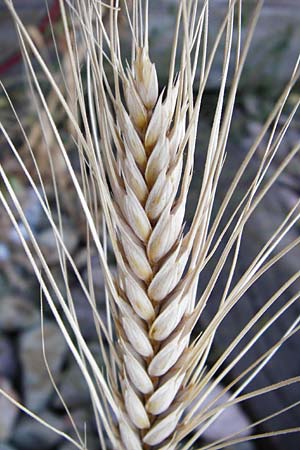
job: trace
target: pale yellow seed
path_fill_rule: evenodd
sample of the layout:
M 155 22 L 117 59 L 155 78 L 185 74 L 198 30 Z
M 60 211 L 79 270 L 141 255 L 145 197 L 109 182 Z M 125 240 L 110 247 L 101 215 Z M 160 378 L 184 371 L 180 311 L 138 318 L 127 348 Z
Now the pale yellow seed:
M 138 166 L 143 170 L 145 169 L 147 161 L 146 153 L 143 145 L 138 134 L 133 125 L 128 114 L 123 107 L 120 117 L 119 122 L 122 130 L 124 141 L 124 145 L 127 151 L 131 152 Z
M 173 295 L 167 307 L 163 309 L 153 323 L 149 332 L 150 338 L 158 341 L 162 341 L 168 338 L 168 337 L 174 330 L 180 322 L 186 310 L 187 306 L 188 299 L 188 295 L 186 294 L 182 297 L 182 292 L 176 293 Z
M 164 300 L 169 293 L 175 288 L 179 281 L 183 273 L 187 260 L 188 256 L 188 252 L 183 253 L 180 257 L 178 254 L 181 246 L 178 246 L 177 250 L 171 255 L 156 274 L 150 284 L 147 291 L 150 298 L 156 302 L 160 302 Z
M 145 178 L 150 189 L 153 186 L 158 176 L 162 171 L 166 171 L 169 165 L 170 158 L 169 153 L 169 142 L 167 138 L 163 134 L 159 139 L 154 148 L 148 160 L 146 169 L 145 174 Z
M 169 408 L 175 397 L 182 383 L 186 373 L 181 373 L 175 375 L 172 377 L 155 391 L 148 400 L 146 404 L 146 408 L 149 413 L 154 415 L 158 415 L 164 412 Z
M 124 316 L 122 320 L 123 327 L 128 339 L 135 351 L 141 355 L 146 358 L 152 357 L 153 351 L 151 344 L 145 331 L 140 325 L 137 320 L 134 320 L 134 318 L 129 316 Z
M 178 335 L 165 345 L 162 348 L 154 357 L 150 363 L 148 367 L 148 372 L 150 376 L 154 377 L 154 376 L 158 377 L 164 375 L 177 361 L 181 355 L 185 348 L 189 340 L 189 336 L 183 336 L 179 333 Z
M 142 450 L 143 448 L 142 444 L 138 435 L 129 424 L 126 419 L 122 418 L 119 423 L 119 427 L 122 440 L 126 450 Z
M 126 149 L 126 156 L 123 162 L 122 168 L 124 176 L 124 178 L 127 182 L 140 202 L 140 203 L 144 204 L 146 201 L 149 194 L 148 188 L 142 175 L 140 171 L 137 166 L 132 154 Z
M 150 236 L 152 228 L 148 218 L 144 210 L 139 202 L 136 197 L 130 189 L 128 192 L 123 198 L 123 208 L 124 214 L 133 231 L 143 242 L 147 242 Z
M 133 82 L 130 76 L 128 80 L 125 84 L 124 90 L 125 94 L 126 101 L 130 116 L 135 124 L 138 128 L 143 129 L 147 123 L 147 111 L 141 99 L 136 90 Z
M 185 132 L 185 118 L 178 123 L 174 127 L 171 132 L 169 136 L 169 146 L 171 163 L 173 163 L 177 154 L 179 147 L 183 140 Z
M 140 429 L 148 429 L 150 426 L 150 422 L 147 413 L 143 404 L 141 400 L 132 387 L 131 387 L 129 382 L 125 379 L 124 386 L 124 397 L 126 409 L 129 416 L 131 420 L 136 427 Z
M 182 226 L 185 210 L 185 206 L 183 201 L 175 207 L 174 211 L 171 212 L 167 209 L 164 210 L 153 230 L 148 243 L 147 248 L 147 254 L 149 259 L 152 263 L 156 263 L 166 255 L 167 253 L 174 245 L 179 236 Z
M 131 239 L 123 233 L 121 237 L 122 244 L 124 249 L 125 255 L 128 261 L 130 267 L 137 277 L 142 280 L 146 282 L 150 281 L 152 277 L 152 270 L 150 265 L 144 248 L 137 244 L 134 239 Z
M 170 207 L 173 202 L 174 192 L 172 182 L 170 178 L 166 175 L 165 171 L 162 171 L 157 178 L 155 183 L 151 190 L 145 206 L 145 210 L 150 220 L 157 220 L 162 213 L 164 209 Z
M 163 117 L 162 94 L 161 94 L 157 103 L 154 110 L 147 129 L 144 142 L 147 154 L 149 154 L 157 142 L 160 136 L 167 130 L 162 129 L 163 121 Z
M 172 87 L 166 99 L 163 104 L 163 107 L 164 115 L 166 118 L 166 122 L 167 128 L 169 128 L 173 118 L 175 110 L 177 100 L 178 96 L 179 84 L 179 78 L 175 86 L 172 86 Z
M 150 60 L 146 48 L 138 48 L 136 60 L 134 64 L 135 74 L 135 81 L 138 92 L 144 104 L 149 110 L 153 108 L 157 100 L 158 94 L 158 81 L 155 66 Z
M 125 278 L 125 291 L 128 299 L 135 312 L 143 319 L 147 321 L 151 321 L 155 314 L 154 309 L 150 300 L 140 283 L 128 274 Z
M 129 377 L 136 389 L 144 394 L 149 394 L 153 392 L 153 386 L 152 382 L 145 369 L 142 362 L 136 353 L 133 348 L 131 350 L 129 344 L 123 342 L 124 352 L 125 352 L 124 356 L 124 360 L 126 371 Z
M 174 196 L 176 195 L 180 183 L 182 172 L 183 162 L 182 158 L 180 158 L 175 165 L 170 168 L 168 172 L 168 177 L 169 175 L 173 188 Z
M 162 419 L 158 420 L 154 424 L 145 436 L 142 441 L 149 445 L 158 445 L 169 436 L 175 429 L 182 414 L 182 408 L 180 407 Z

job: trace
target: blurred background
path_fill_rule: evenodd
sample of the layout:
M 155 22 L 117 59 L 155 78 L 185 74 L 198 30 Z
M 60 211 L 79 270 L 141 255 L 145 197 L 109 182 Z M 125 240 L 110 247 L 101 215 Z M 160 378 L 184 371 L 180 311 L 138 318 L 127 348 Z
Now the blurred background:
M 0 387 L 58 428 L 72 434 L 72 427 L 64 409 L 54 390 L 45 367 L 41 346 L 40 289 L 10 221 L 0 206 Z M 270 0 L 265 2 L 239 88 L 227 152 L 227 158 L 216 203 L 219 204 L 232 178 L 291 74 L 300 50 L 300 0 Z M 53 188 L 45 152 L 45 138 L 36 119 L 35 108 L 26 79 L 26 73 L 19 50 L 19 42 L 4 2 L 0 0 L 0 78 L 11 97 L 32 145 L 44 179 L 49 201 L 54 202 Z M 80 430 L 86 432 L 89 450 L 100 449 L 98 442 L 88 391 L 46 304 L 43 312 L 46 355 L 53 376 Z M 300 196 L 300 158 L 298 154 L 269 193 L 246 227 L 236 278 L 243 274 L 251 261 Z M 300 252 L 298 247 L 281 261 L 247 292 L 242 300 L 218 331 L 211 356 L 211 363 L 220 355 L 249 319 L 293 272 L 299 270 Z M 55 54 L 57 50 L 64 62 L 65 43 L 59 10 L 59 0 L 48 0 L 47 7 L 44 0 L 14 0 L 14 4 L 46 61 L 59 79 L 59 67 Z M 0 450 L 71 450 L 72 446 L 58 436 L 19 412 L 16 407 L 0 396 Z M 6 144 L 4 136 L 0 134 L 0 158 L 19 197 L 32 227 L 37 236 L 57 281 L 61 279 L 58 254 L 53 234 L 32 190 Z M 224 430 L 233 432 L 300 399 L 300 389 L 298 384 L 254 400 L 238 408 L 232 408 L 205 433 L 204 441 L 209 442 L 224 435 Z M 47 144 L 55 156 L 55 169 L 58 174 L 66 244 L 86 281 L 85 224 L 78 211 L 73 189 L 55 144 L 49 134 Z M 177 0 L 150 0 L 150 55 L 158 70 L 161 88 L 167 79 Z M 300 339 L 297 333 L 252 382 L 249 390 L 257 389 L 280 380 L 300 374 Z M 221 75 L 223 54 L 221 48 L 217 54 L 208 83 L 200 119 L 195 171 L 201 177 Z M 300 306 L 297 302 L 281 318 L 229 375 L 226 383 L 231 380 L 277 341 L 300 312 Z M 94 353 L 98 355 L 97 336 L 92 317 L 82 293 L 71 279 L 72 293 L 83 334 Z M 300 438 L 298 433 L 231 446 L 229 450 L 300 450 Z M 27 164 L 31 164 L 22 134 L 3 91 L 0 89 L 0 118 Z M 70 127 L 59 104 L 36 66 L 42 84 L 48 92 L 47 97 L 60 128 L 63 139 L 70 153 L 74 152 L 74 143 L 69 139 Z M 300 423 L 300 409 L 297 407 L 255 428 L 255 432 L 262 433 L 277 429 L 297 427 Z M 226 0 L 212 0 L 210 11 L 210 38 L 212 43 L 226 10 Z M 300 138 L 300 121 L 294 120 L 280 149 L 278 158 L 282 158 Z M 94 268 L 95 290 L 100 310 L 104 307 L 104 293 L 102 277 L 95 254 Z M 199 189 L 199 177 L 195 176 L 190 198 L 191 209 L 187 213 L 187 223 L 192 219 L 193 207 Z M 243 0 L 243 25 L 245 33 L 255 1 Z M 255 170 L 260 157 L 257 153 L 241 191 L 236 193 L 237 202 Z M 203 314 L 201 326 L 208 324 L 217 304 L 212 301 Z M 121 38 L 128 49 L 130 40 L 125 18 L 121 24 Z M 213 294 L 216 302 L 224 289 L 226 277 L 225 272 Z M 205 286 L 212 268 L 210 267 L 201 275 L 199 291 Z M 298 223 L 286 238 L 285 244 L 300 234 L 300 227 Z M 289 99 L 288 108 L 293 108 L 300 89 L 299 84 Z M 300 289 L 296 283 L 285 295 L 290 297 Z M 57 49 L 54 49 L 49 17 L 56 36 Z M 275 159 L 271 174 L 279 162 Z M 282 117 L 282 123 L 287 116 L 288 110 Z

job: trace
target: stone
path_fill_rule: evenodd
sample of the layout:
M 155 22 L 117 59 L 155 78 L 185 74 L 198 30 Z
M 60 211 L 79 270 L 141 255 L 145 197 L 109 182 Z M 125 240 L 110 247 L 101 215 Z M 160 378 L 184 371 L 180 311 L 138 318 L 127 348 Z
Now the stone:
M 13 428 L 19 411 L 17 407 L 10 400 L 4 396 L 0 394 L 0 441 L 5 441 L 9 439 L 12 433 Z M 18 401 L 18 397 L 11 384 L 9 380 L 5 378 L 0 378 L 0 389 L 1 389 L 14 399 Z M 1 443 L 0 444 L 0 450 L 2 450 Z
M 49 264 L 55 264 L 59 262 L 59 254 L 57 250 L 57 244 L 56 237 L 51 227 L 49 226 L 40 232 L 37 239 L 39 244 L 48 263 Z M 63 229 L 64 243 L 66 247 L 70 254 L 72 254 L 77 246 L 79 238 L 79 236 L 75 228 L 67 223 L 63 225 Z
M 63 372 L 60 383 L 59 388 L 61 394 L 69 409 L 71 410 L 78 407 L 82 407 L 90 402 L 90 397 L 88 388 L 85 380 L 80 370 L 75 362 L 67 369 L 67 370 Z M 64 408 L 59 398 L 55 396 L 54 405 L 57 408 Z
M 94 417 L 93 414 L 92 409 L 92 405 L 90 405 L 90 408 L 84 408 L 80 407 L 72 411 L 72 416 L 75 423 L 80 433 L 84 433 L 85 431 L 89 433 L 91 433 L 92 429 L 92 422 Z M 69 423 L 67 428 L 69 433 L 71 434 L 73 429 L 71 424 Z
M 272 84 L 285 80 L 291 69 L 291 61 L 294 61 L 298 53 L 299 32 L 299 15 L 298 0 L 289 0 L 286 6 L 284 1 L 266 0 L 255 33 L 254 42 L 250 49 L 249 62 L 251 59 L 248 69 L 247 77 L 249 81 L 257 84 L 264 80 L 272 80 Z M 159 70 L 160 79 L 165 80 L 169 69 L 169 56 L 174 30 L 178 0 L 165 0 L 161 2 L 150 2 L 150 12 L 149 23 L 151 56 Z M 1 31 L 0 35 L 3 53 L 0 58 L 0 63 L 12 50 L 12 45 L 17 47 L 17 40 L 15 36 L 15 31 L 6 9 L 1 12 Z M 218 28 L 227 8 L 227 0 L 211 0 L 210 13 L 210 30 L 209 37 L 216 36 Z M 42 0 L 30 0 L 26 6 L 20 10 L 22 20 L 26 23 L 38 23 L 39 17 L 45 13 L 44 5 Z M 209 81 L 212 86 L 219 85 L 219 74 L 223 53 L 221 47 L 216 56 L 216 63 L 212 66 L 213 73 Z M 245 34 L 246 26 L 252 10 L 252 1 L 251 6 L 245 5 L 243 16 L 243 34 Z M 129 47 L 130 36 L 128 31 L 126 36 L 122 35 L 122 40 L 127 39 Z M 1 6 L 4 0 L 0 0 Z
M 72 297 L 74 304 L 77 319 L 84 339 L 88 341 L 97 339 L 97 334 L 96 329 L 94 323 L 94 318 L 92 309 L 87 300 L 83 292 L 79 289 L 74 289 L 72 293 Z
M 0 30 L 1 48 L 3 49 L 3 53 L 0 58 L 0 64 L 3 64 L 13 54 L 19 50 L 19 45 L 15 29 L 8 10 L 5 6 L 3 0 L 0 0 L 0 8 L 1 12 L 0 17 Z M 37 25 L 41 21 L 42 17 L 47 17 L 47 10 L 43 1 L 39 0 L 25 0 L 27 1 L 16 2 L 14 3 L 19 14 L 26 25 Z M 50 0 L 48 8 L 55 6 L 55 0 Z
M 229 448 L 226 450 L 256 450 L 256 447 L 254 442 L 249 441 L 249 442 L 238 443 L 238 444 L 233 445 Z
M 10 258 L 10 252 L 9 248 L 5 243 L 1 242 L 0 243 L 0 263 L 4 263 L 5 262 Z
M 88 450 L 99 450 L 100 448 L 99 443 L 99 439 L 97 435 L 97 437 L 92 434 L 88 434 L 87 437 L 87 446 Z M 60 450 L 74 450 L 74 446 L 72 443 L 66 442 L 60 446 L 59 449 Z M 113 450 L 110 444 L 108 442 L 107 445 L 107 450 Z
M 16 295 L 6 295 L 1 299 L 0 306 L 0 330 L 7 332 L 16 332 L 27 328 L 39 322 L 40 320 L 40 315 L 37 309 L 35 309 L 33 303 L 28 300 L 27 298 Z
M 214 351 L 211 355 L 211 360 L 215 361 L 228 347 L 233 340 L 253 316 L 291 275 L 299 270 L 300 250 L 298 246 L 269 270 L 245 293 L 243 297 L 220 326 L 215 336 Z M 247 226 L 235 276 L 238 280 L 243 274 L 253 259 L 282 221 L 285 215 L 283 211 L 281 188 L 277 184 L 272 190 L 265 201 L 260 205 Z M 282 380 L 295 376 L 299 373 L 299 355 L 300 336 L 297 332 L 292 338 L 285 342 L 282 348 L 263 369 L 256 376 L 245 390 L 247 392 L 264 387 Z M 254 361 L 271 348 L 283 335 L 300 314 L 300 305 L 298 300 L 267 330 L 241 360 L 230 372 L 228 378 L 232 380 L 237 377 Z M 297 382 L 289 388 L 277 390 L 267 395 L 259 396 L 245 402 L 245 406 L 254 421 L 278 411 L 295 402 L 295 398 L 299 398 L 300 390 Z M 299 279 L 279 298 L 271 309 L 259 320 L 245 338 L 229 357 L 227 364 L 231 361 L 266 323 L 274 313 L 299 291 Z M 300 410 L 299 404 L 290 412 L 279 415 L 270 421 L 266 421 L 259 426 L 258 433 L 270 433 L 275 429 L 285 429 L 297 427 Z M 269 437 L 267 446 L 273 450 L 294 449 L 299 449 L 299 437 L 295 432 L 288 435 Z M 212 297 L 202 316 L 202 327 L 204 328 L 209 324 L 214 313 L 216 303 Z M 286 244 L 291 240 L 299 237 L 299 233 L 295 227 L 272 254 L 274 255 Z M 222 296 L 222 286 L 225 286 L 227 271 L 219 281 L 219 286 L 214 293 L 216 300 Z M 209 270 L 206 274 L 202 273 L 202 286 L 208 282 Z M 293 204 L 293 198 L 288 201 Z
M 47 450 L 55 448 L 58 448 L 59 443 L 63 441 L 64 438 L 56 433 L 52 430 L 44 426 L 30 417 L 26 416 L 23 416 L 18 425 L 11 440 L 12 444 L 15 445 L 18 450 Z M 62 418 L 48 411 L 46 411 L 38 415 L 47 423 L 61 431 L 65 431 L 65 423 Z
M 67 442 L 63 444 L 59 447 L 59 450 L 74 450 L 74 445 L 73 447 L 72 443 Z
M 53 390 L 53 387 L 48 374 L 42 352 L 42 336 L 40 327 L 35 327 L 23 333 L 20 339 L 20 357 L 24 374 L 24 385 L 25 403 L 27 407 L 36 411 L 40 410 L 44 408 Z M 66 343 L 57 325 L 54 323 L 46 321 L 44 324 L 44 335 L 47 361 L 53 376 L 56 382 L 60 382 L 60 373 L 66 352 Z
M 74 410 L 72 410 L 72 418 L 76 425 L 78 431 L 82 438 L 86 435 L 87 449 L 90 450 L 99 450 L 99 437 L 96 429 L 92 405 L 88 408 L 82 408 L 81 406 Z M 73 439 L 78 439 L 71 423 L 69 421 L 66 431 Z M 71 449 L 69 441 L 68 443 L 66 440 L 63 446 L 63 450 Z M 107 449 L 110 449 L 109 445 Z
M 224 410 L 210 426 L 203 432 L 202 436 L 205 441 L 212 442 L 225 438 L 247 427 L 252 423 L 239 404 L 236 404 Z M 215 397 L 219 396 L 224 388 L 222 385 L 217 384 L 201 404 L 199 410 L 208 406 L 212 402 L 214 401 Z M 208 410 L 208 411 L 229 401 L 231 393 L 226 392 L 216 400 Z M 251 430 L 250 429 L 243 431 L 236 436 L 239 438 L 251 435 Z M 197 398 L 200 399 L 201 395 L 205 395 L 206 391 L 212 386 L 209 382 Z
M 104 285 L 105 287 L 103 273 L 100 264 L 99 259 L 96 255 L 92 255 L 91 260 L 91 266 L 92 278 L 94 283 L 94 287 L 96 291 L 99 295 L 100 292 L 104 297 Z M 89 275 L 89 274 L 87 269 L 85 269 L 83 274 L 83 278 L 86 283 L 88 283 Z M 85 268 L 86 266 L 87 257 L 85 254 L 84 256 L 84 260 L 82 256 L 82 264 Z
M 299 52 L 300 29 L 299 25 L 300 11 L 298 0 L 290 0 L 286 6 L 284 1 L 266 0 L 261 11 L 243 73 L 242 78 L 242 85 L 253 88 L 263 86 L 267 89 L 282 85 L 290 77 Z M 170 51 L 172 44 L 178 4 L 178 0 L 165 0 L 161 2 L 149 2 L 149 24 L 150 58 L 156 65 L 161 85 L 166 83 L 168 76 L 170 64 Z M 208 56 L 209 54 L 222 22 L 225 18 L 228 5 L 227 0 L 210 0 L 209 35 Z M 224 33 L 223 38 L 217 50 L 208 80 L 208 88 L 213 89 L 219 89 L 224 55 Z M 246 2 L 243 8 L 242 27 L 242 36 L 245 37 L 255 2 Z M 126 52 L 128 57 L 130 50 L 131 34 L 127 27 L 122 36 L 122 42 L 127 44 Z M 234 32 L 234 49 L 238 32 Z M 233 57 L 230 72 L 229 79 L 232 78 Z M 198 80 L 198 74 L 195 81 L 197 86 Z M 198 67 L 202 67 L 199 62 Z
M 9 379 L 13 379 L 16 375 L 17 369 L 17 355 L 15 354 L 15 350 L 12 342 L 9 338 L 5 336 L 0 334 L 0 376 L 3 376 Z

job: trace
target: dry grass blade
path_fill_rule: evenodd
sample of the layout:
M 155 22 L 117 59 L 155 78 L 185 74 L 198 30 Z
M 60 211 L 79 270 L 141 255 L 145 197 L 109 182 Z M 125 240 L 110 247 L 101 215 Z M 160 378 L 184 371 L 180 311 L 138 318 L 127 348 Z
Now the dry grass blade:
M 288 83 L 234 177 L 219 209 L 215 212 L 215 200 L 225 160 L 235 101 L 242 71 L 262 6 L 261 0 L 254 8 L 246 33 L 242 40 L 242 1 L 231 0 L 212 49 L 208 54 L 209 1 L 181 0 L 179 4 L 167 85 L 161 89 L 155 64 L 151 61 L 148 36 L 148 1 L 133 1 L 131 10 L 126 2 L 112 1 L 108 5 L 94 0 L 60 1 L 61 14 L 67 49 L 64 64 L 72 74 L 70 85 L 61 88 L 17 14 L 12 1 L 4 0 L 15 22 L 42 129 L 51 135 L 51 141 L 46 148 L 55 195 L 58 225 L 48 202 L 42 174 L 32 148 L 15 110 L 11 104 L 37 172 L 38 184 L 27 168 L 4 126 L 0 126 L 7 143 L 33 190 L 54 234 L 66 293 L 64 298 L 4 168 L 0 164 L 0 173 L 3 184 L 0 199 L 19 237 L 46 299 L 88 386 L 102 447 L 131 450 L 190 448 L 229 406 L 299 383 L 299 376 L 243 393 L 282 346 L 299 331 L 299 317 L 265 352 L 250 363 L 208 405 L 204 403 L 210 393 L 245 358 L 264 335 L 299 299 L 300 291 L 281 303 L 283 295 L 299 280 L 300 272 L 296 272 L 251 316 L 243 329 L 208 369 L 207 364 L 218 329 L 254 283 L 299 245 L 300 237 L 286 243 L 285 238 L 300 218 L 300 200 L 296 202 L 240 277 L 235 277 L 245 229 L 253 214 L 300 148 L 298 141 L 270 174 L 270 170 L 289 127 L 297 114 L 300 98 L 282 122 L 283 110 L 299 77 L 299 58 Z M 73 258 L 65 245 L 60 200 L 60 182 L 51 151 L 54 142 L 72 184 L 85 220 L 88 282 L 84 282 Z M 188 198 L 193 175 L 198 122 L 205 90 L 215 55 L 223 43 L 224 56 L 221 76 L 195 212 L 189 227 L 185 223 Z M 81 332 L 69 283 L 69 270 L 73 273 L 92 311 L 105 369 L 98 366 Z M 62 108 L 70 124 L 70 132 L 78 152 L 79 174 L 74 168 L 53 113 L 36 74 L 31 55 L 35 57 L 51 87 L 51 99 Z M 106 314 L 103 318 L 97 309 L 91 263 L 91 247 L 95 247 L 103 272 L 106 289 Z M 192 338 L 221 275 L 227 269 L 227 281 L 213 318 L 204 330 Z M 266 135 L 268 139 L 255 173 L 237 205 L 231 200 Z M 124 11 L 132 37 L 131 63 L 124 63 L 119 27 L 120 13 Z M 233 434 L 201 449 L 219 449 L 236 442 L 265 437 L 267 433 L 242 438 Z M 201 295 L 197 294 L 198 278 L 218 252 L 219 258 Z M 107 261 L 107 232 L 109 236 L 117 268 L 116 277 Z M 265 421 L 296 406 L 296 403 L 260 420 Z M 79 448 L 84 448 L 84 442 L 73 423 L 79 442 L 70 441 Z M 86 54 L 86 78 L 81 69 L 82 54 Z M 19 223 L 25 227 L 29 239 L 24 239 Z M 231 218 L 222 223 L 233 203 Z M 255 326 L 263 318 L 264 324 L 257 332 Z M 300 431 L 292 428 L 280 431 L 286 433 Z M 268 318 L 268 311 L 278 306 L 277 310 Z M 229 392 L 228 400 L 220 403 L 224 394 Z M 237 16 L 237 36 L 233 26 Z M 51 370 L 44 355 L 50 378 Z

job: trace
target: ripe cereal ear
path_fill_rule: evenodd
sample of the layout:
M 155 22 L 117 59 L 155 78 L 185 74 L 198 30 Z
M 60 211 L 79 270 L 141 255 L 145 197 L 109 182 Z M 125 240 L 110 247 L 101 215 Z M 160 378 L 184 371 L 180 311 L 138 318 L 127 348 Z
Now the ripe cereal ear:
M 60 1 L 62 25 L 65 34 L 68 69 L 72 74 L 72 90 L 58 83 L 17 14 L 11 0 L 4 0 L 16 25 L 40 119 L 45 116 L 50 132 L 62 157 L 85 223 L 88 282 L 84 281 L 67 247 L 63 228 L 58 176 L 53 169 L 54 159 L 49 148 L 49 168 L 53 181 L 58 219 L 57 225 L 41 177 L 39 186 L 30 173 L 4 126 L 0 125 L 8 145 L 33 189 L 55 237 L 67 300 L 45 257 L 7 174 L 1 164 L 0 172 L 5 192 L 0 191 L 0 199 L 18 235 L 53 314 L 89 389 L 101 446 L 128 450 L 192 448 L 209 427 L 229 406 L 300 381 L 297 377 L 243 395 L 244 390 L 288 339 L 300 329 L 298 317 L 265 354 L 261 355 L 223 389 L 222 394 L 229 394 L 222 403 L 217 396 L 207 405 L 206 399 L 281 315 L 297 301 L 299 295 L 293 296 L 270 317 L 269 313 L 278 300 L 299 277 L 300 271 L 295 274 L 249 318 L 247 324 L 208 368 L 208 362 L 219 327 L 255 282 L 300 243 L 300 237 L 285 245 L 284 237 L 300 218 L 299 200 L 293 207 L 240 278 L 236 280 L 235 273 L 246 225 L 259 205 L 300 148 L 300 142 L 293 147 L 269 176 L 269 168 L 300 104 L 299 97 L 289 114 L 282 119 L 283 110 L 299 77 L 299 59 L 286 87 L 237 171 L 221 203 L 215 202 L 226 154 L 228 137 L 240 78 L 262 5 L 260 0 L 253 9 L 246 33 L 242 34 L 242 1 L 230 1 L 212 48 L 208 46 L 209 2 L 180 0 L 174 28 L 174 40 L 170 55 L 170 71 L 166 87 L 159 86 L 157 66 L 152 61 L 148 35 L 148 1 L 133 0 L 131 11 L 128 4 L 113 0 L 109 3 L 79 0 L 74 3 Z M 217 50 L 223 52 L 223 64 L 202 174 L 196 181 L 199 188 L 194 214 L 187 227 L 185 223 L 191 182 L 194 172 L 197 130 L 204 93 Z M 93 313 L 103 365 L 99 366 L 81 331 L 69 284 L 70 272 L 74 275 Z M 76 170 L 32 63 L 33 54 L 72 128 L 72 139 L 76 144 L 80 171 Z M 92 245 L 102 268 L 106 290 L 105 317 L 98 310 L 91 267 Z M 270 139 L 260 158 L 256 172 L 236 207 L 233 198 L 267 134 Z M 132 39 L 132 63 L 125 68 L 120 35 L 120 10 L 124 11 Z M 208 303 L 214 301 L 214 290 L 222 273 L 226 273 L 227 279 L 213 317 L 204 329 L 200 329 L 201 316 Z M 65 437 L 78 448 L 87 448 L 79 432 L 76 440 L 45 423 L 24 407 L 17 405 L 31 416 Z M 199 276 L 217 254 L 217 258 L 206 286 L 197 294 Z M 200 448 L 225 448 L 237 439 L 234 435 Z M 106 244 L 109 237 L 117 271 L 108 265 Z M 256 324 L 263 319 L 265 324 L 257 331 Z M 21 224 L 26 229 L 28 240 L 22 235 Z M 290 428 L 281 433 L 298 431 Z M 34 150 L 29 148 L 35 163 Z

